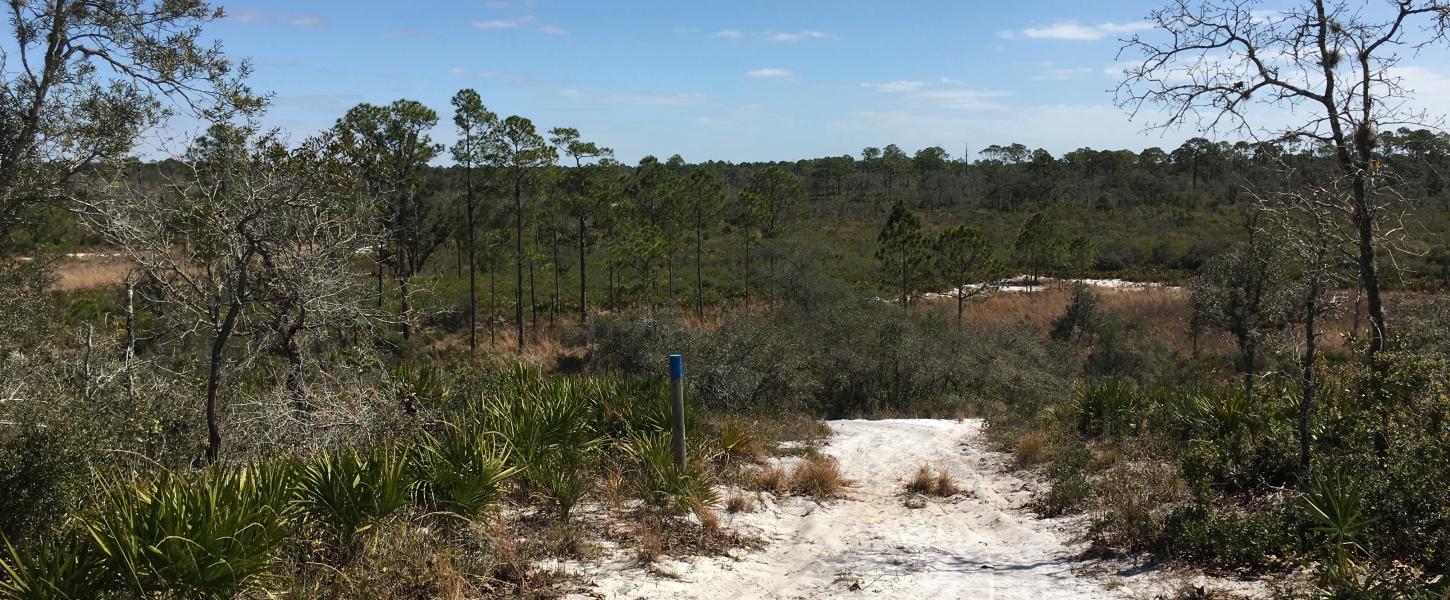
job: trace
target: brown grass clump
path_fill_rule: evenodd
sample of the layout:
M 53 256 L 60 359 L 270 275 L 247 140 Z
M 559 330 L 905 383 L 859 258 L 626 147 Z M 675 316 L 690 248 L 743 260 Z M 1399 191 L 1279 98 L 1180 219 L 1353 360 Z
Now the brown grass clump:
M 1020 436 L 1013 447 L 1013 453 L 1016 464 L 1020 467 L 1030 467 L 1044 462 L 1047 458 L 1047 446 L 1048 438 L 1046 432 L 1039 430 L 1033 430 Z
M 934 469 L 929 465 L 923 464 L 917 470 L 906 482 L 905 488 L 908 493 L 926 496 L 949 497 L 961 492 L 954 479 L 947 471 Z
M 702 527 L 706 533 L 713 536 L 721 532 L 719 517 L 715 511 L 707 507 L 700 507 L 695 512 L 699 520 Z
M 771 465 L 762 468 L 755 472 L 751 488 L 757 491 L 768 492 L 779 495 L 789 493 L 789 478 L 785 470 L 779 466 Z
M 618 510 L 622 508 L 628 496 L 628 491 L 623 473 L 617 468 L 608 468 L 599 481 L 596 488 L 600 496 L 611 509 Z
M 747 481 L 749 489 L 760 492 L 768 492 L 778 496 L 787 494 L 805 496 L 820 501 L 842 497 L 844 488 L 853 484 L 841 474 L 838 463 L 832 458 L 818 452 L 808 452 L 788 471 L 776 465 L 762 467 L 754 472 L 754 476 Z
M 743 494 L 736 493 L 729 496 L 726 501 L 725 508 L 727 512 L 732 514 L 753 512 L 755 508 L 753 500 Z
M 839 498 L 844 495 L 844 487 L 850 485 L 850 481 L 844 478 L 835 459 L 822 455 L 818 455 L 805 458 L 795 464 L 790 475 L 789 488 L 792 493 L 809 497 L 817 501 Z

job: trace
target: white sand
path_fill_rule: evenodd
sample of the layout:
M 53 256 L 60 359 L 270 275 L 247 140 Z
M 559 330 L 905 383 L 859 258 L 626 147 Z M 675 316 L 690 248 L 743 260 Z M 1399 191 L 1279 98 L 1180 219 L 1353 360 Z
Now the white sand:
M 991 291 L 995 293 L 1029 293 L 1044 290 L 1055 284 L 1064 285 L 1080 284 L 1085 286 L 1106 289 L 1136 291 L 1160 289 L 1175 290 L 1180 288 L 1161 283 L 1133 281 L 1121 279 L 1059 279 L 1043 276 L 1034 284 L 1029 276 L 1022 275 L 1004 280 Z M 958 290 L 953 289 L 942 292 L 929 292 L 922 295 L 926 298 L 954 298 Z M 969 284 L 962 287 L 969 293 L 976 291 L 982 284 Z
M 754 532 L 768 541 L 762 550 L 734 552 L 731 557 L 703 557 L 680 561 L 666 560 L 654 567 L 654 575 L 622 555 L 606 563 L 578 567 L 595 588 L 579 598 L 696 598 L 705 599 L 788 598 L 809 599 L 859 595 L 876 598 L 1078 599 L 1139 596 L 1149 589 L 1162 590 L 1164 584 L 1159 573 L 1110 578 L 1082 573 L 1084 564 L 1073 559 L 1081 549 L 1070 541 L 1079 520 L 1038 519 L 1023 508 L 1031 496 L 1028 482 L 1010 475 L 1002 467 L 1004 456 L 985 450 L 980 420 L 830 421 L 834 436 L 823 451 L 839 459 L 841 469 L 858 484 L 849 491 L 850 498 L 822 506 L 798 497 L 766 502 L 763 511 L 722 517 L 722 524 Z M 931 499 L 923 509 L 906 508 L 901 493 L 904 480 L 924 463 L 948 470 L 967 493 L 948 499 Z

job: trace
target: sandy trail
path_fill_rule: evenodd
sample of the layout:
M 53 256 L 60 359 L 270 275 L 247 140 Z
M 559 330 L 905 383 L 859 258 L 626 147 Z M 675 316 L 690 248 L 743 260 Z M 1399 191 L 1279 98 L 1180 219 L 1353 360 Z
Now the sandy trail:
M 754 532 L 768 541 L 762 550 L 737 552 L 728 557 L 707 557 L 665 562 L 655 568 L 674 577 L 649 574 L 626 558 L 584 567 L 581 576 L 595 584 L 590 596 L 598 598 L 690 598 L 713 599 L 774 598 L 811 599 L 853 595 L 888 598 L 1082 599 L 1127 596 L 1129 588 L 1141 593 L 1145 588 L 1119 578 L 1109 587 L 1104 580 L 1074 572 L 1081 565 L 1072 559 L 1079 549 L 1070 542 L 1072 521 L 1038 519 L 1022 508 L 1031 499 L 1026 482 L 1003 472 L 1002 455 L 986 450 L 979 420 L 830 421 L 834 434 L 824 452 L 838 459 L 845 475 L 856 482 L 848 498 L 822 506 L 798 497 L 768 503 L 761 511 L 722 518 L 723 524 Z M 929 501 L 924 508 L 908 509 L 900 496 L 904 480 L 924 463 L 950 472 L 965 493 L 949 499 Z

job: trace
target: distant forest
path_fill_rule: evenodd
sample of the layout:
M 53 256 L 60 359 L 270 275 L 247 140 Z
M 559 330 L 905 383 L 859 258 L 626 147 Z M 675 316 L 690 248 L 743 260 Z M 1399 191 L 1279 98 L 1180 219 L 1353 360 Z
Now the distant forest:
M 598 233 L 617 228 L 627 216 L 578 206 L 570 186 L 586 185 L 568 172 L 590 170 L 589 178 L 609 182 L 610 193 L 637 201 L 664 239 L 664 261 L 686 260 L 684 197 L 690 195 L 690 172 L 707 171 L 721 184 L 721 205 L 710 210 L 705 228 L 707 263 L 737 272 L 743 268 L 743 246 L 759 242 L 758 255 L 809 253 L 831 274 L 856 283 L 876 283 L 876 234 L 895 201 L 921 213 L 927 231 L 965 225 L 983 230 L 1004 259 L 1031 213 L 1043 212 L 1068 234 L 1094 240 L 1098 250 L 1088 266 L 1095 275 L 1174 280 L 1186 276 L 1246 233 L 1255 195 L 1332 175 L 1333 163 L 1324 146 L 1306 143 L 1231 143 L 1192 138 L 1173 150 L 1154 147 L 1141 151 L 1078 149 L 1059 156 L 1019 144 L 986 146 L 967 164 L 937 146 L 910 153 L 894 144 L 863 149 L 859 156 L 846 155 L 775 163 L 687 162 L 677 154 L 663 161 L 651 155 L 632 166 L 606 159 L 595 165 L 573 165 L 566 155 L 527 190 L 533 247 L 542 262 L 577 259 L 579 210 L 589 211 L 584 235 L 591 257 Z M 1404 128 L 1379 135 L 1380 160 L 1376 172 L 1402 200 L 1398 205 L 1416 217 L 1403 221 L 1390 285 L 1403 288 L 1435 287 L 1450 280 L 1450 189 L 1450 134 Z M 463 166 L 429 166 L 418 190 L 420 231 L 415 252 L 426 259 L 437 253 L 456 256 L 466 228 Z M 98 245 L 62 206 L 36 206 L 29 220 L 3 240 L 2 255 Z M 480 203 L 480 225 L 508 229 L 513 213 L 498 185 L 500 167 L 480 166 L 476 174 L 488 199 Z M 745 193 L 754 185 L 777 188 L 761 224 Z M 156 179 L 185 167 L 170 160 L 134 168 L 138 180 Z M 799 193 L 768 180 L 778 169 L 800 184 Z M 612 261 L 621 267 L 630 260 L 616 251 Z M 717 281 L 711 285 L 728 294 L 733 285 Z

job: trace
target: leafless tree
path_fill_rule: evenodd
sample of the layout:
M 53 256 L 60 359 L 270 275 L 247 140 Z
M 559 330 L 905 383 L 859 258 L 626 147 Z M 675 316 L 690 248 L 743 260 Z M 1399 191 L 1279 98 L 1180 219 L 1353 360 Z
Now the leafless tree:
M 134 260 L 146 283 L 135 288 L 183 336 L 205 339 L 207 460 L 216 460 L 221 446 L 218 393 L 226 378 L 260 355 L 263 348 L 274 348 L 288 360 L 287 382 L 300 406 L 307 402 L 298 336 L 327 324 L 333 317 L 360 315 L 361 280 L 350 268 L 355 254 L 376 243 L 366 226 L 367 208 L 342 169 L 329 169 L 318 151 L 323 142 L 311 142 L 291 151 L 273 134 L 257 135 L 251 128 L 216 124 L 179 157 L 179 174 L 167 174 L 159 185 L 118 179 L 113 185 L 80 199 L 80 212 L 86 222 Z M 252 335 L 259 341 L 240 352 L 232 350 L 234 337 Z
M 1160 108 L 1165 116 L 1152 127 L 1196 126 L 1206 132 L 1232 133 L 1260 140 L 1313 140 L 1329 146 L 1338 169 L 1349 182 L 1349 193 L 1339 196 L 1354 234 L 1360 283 L 1365 291 L 1371 328 L 1370 356 L 1385 348 L 1387 333 L 1377 260 L 1385 234 L 1394 227 L 1384 224 L 1393 196 L 1384 193 L 1385 180 L 1376 172 L 1376 137 L 1379 130 L 1402 125 L 1431 125 L 1438 120 L 1412 105 L 1399 68 L 1402 52 L 1444 42 L 1450 22 L 1450 4 L 1441 0 L 1399 0 L 1371 3 L 1304 0 L 1284 10 L 1265 10 L 1254 0 L 1177 0 L 1147 17 L 1156 30 L 1126 39 L 1121 53 L 1138 56 L 1117 89 L 1117 104 L 1136 116 L 1145 108 Z
M 1356 239 L 1353 229 L 1341 213 L 1352 202 L 1345 197 L 1351 194 L 1349 181 L 1336 173 L 1306 173 L 1281 160 L 1279 164 L 1279 177 L 1272 189 L 1255 191 L 1256 206 L 1265 219 L 1265 226 L 1282 251 L 1303 269 L 1296 319 L 1303 328 L 1303 352 L 1300 358 L 1300 395 L 1296 427 L 1300 445 L 1300 465 L 1303 481 L 1308 481 L 1312 470 L 1310 424 L 1316 405 L 1318 383 L 1315 371 L 1321 320 L 1339 309 L 1345 300 L 1334 293 L 1353 279 L 1350 275 L 1357 266 Z

